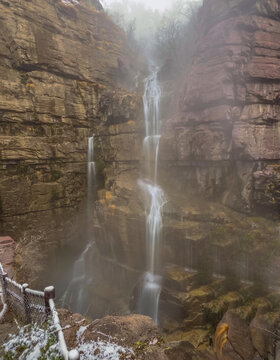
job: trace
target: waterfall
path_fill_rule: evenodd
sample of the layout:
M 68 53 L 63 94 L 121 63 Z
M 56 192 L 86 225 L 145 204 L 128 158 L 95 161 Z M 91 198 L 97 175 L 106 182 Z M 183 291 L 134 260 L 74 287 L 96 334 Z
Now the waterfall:
M 245 253 L 242 261 L 242 265 L 240 267 L 242 270 L 239 276 L 241 279 L 241 283 L 249 285 L 253 285 L 252 277 L 250 273 L 250 266 L 249 262 L 250 258 L 248 253 Z
M 222 250 L 220 246 L 215 246 L 214 249 L 214 270 L 213 277 L 220 279 L 224 279 L 225 277 L 223 274 L 222 254 Z
M 88 276 L 87 267 L 88 258 L 90 255 L 90 250 L 92 246 L 92 243 L 88 243 L 85 249 L 79 257 L 75 262 L 74 265 L 72 278 L 69 284 L 68 288 L 66 292 L 66 297 L 67 303 L 71 306 L 71 310 L 75 312 L 82 313 L 86 313 L 87 307 L 87 301 L 86 290 L 87 286 L 91 281 L 91 277 Z
M 94 137 L 90 137 L 88 140 L 88 157 L 87 162 L 88 160 L 87 179 L 87 210 L 88 224 L 87 223 L 88 227 L 90 222 L 89 220 L 92 213 L 93 206 L 94 200 L 96 177 L 96 172 L 94 158 Z
M 72 311 L 82 313 L 86 313 L 88 300 L 87 295 L 87 287 L 92 280 L 90 273 L 87 269 L 87 264 L 91 262 L 92 248 L 93 243 L 91 227 L 91 219 L 95 197 L 96 175 L 96 169 L 94 159 L 94 137 L 89 137 L 88 140 L 87 169 L 87 188 L 86 211 L 86 229 L 87 245 L 79 257 L 74 264 L 72 278 L 67 288 L 64 303 L 67 302 L 70 306 Z
M 143 142 L 144 170 L 145 179 L 138 180 L 138 183 L 144 195 L 146 215 L 146 229 L 147 251 L 147 271 L 143 280 L 143 285 L 140 294 L 138 304 L 138 311 L 145 315 L 151 316 L 156 323 L 158 323 L 158 306 L 161 289 L 160 262 L 159 263 L 161 237 L 162 233 L 162 209 L 166 201 L 163 191 L 157 183 L 158 157 L 160 141 L 160 125 L 159 114 L 161 94 L 161 89 L 158 83 L 158 69 L 154 68 L 149 76 L 144 81 L 144 93 L 143 98 L 146 136 Z
M 186 256 L 185 271 L 188 272 L 194 273 L 198 272 L 195 270 L 194 248 L 194 245 L 192 240 L 186 239 L 185 243 L 186 251 Z
M 151 73 L 144 81 L 144 93 L 143 98 L 144 110 L 145 126 L 146 136 L 143 142 L 143 151 L 145 162 L 146 167 L 146 171 L 145 176 L 149 179 L 153 181 L 155 186 L 157 182 L 157 170 L 158 154 L 161 135 L 160 134 L 160 126 L 159 113 L 161 94 L 161 89 L 158 83 L 158 69 L 154 68 Z
M 159 269 L 158 258 L 160 241 L 162 229 L 162 218 L 161 214 L 162 208 L 165 203 L 165 200 L 163 192 L 161 188 L 146 181 L 139 180 L 139 185 L 143 191 L 145 195 L 148 195 L 146 201 L 147 206 L 146 213 L 147 213 L 146 220 L 146 237 L 148 241 L 147 248 L 148 271 L 151 273 L 156 273 Z

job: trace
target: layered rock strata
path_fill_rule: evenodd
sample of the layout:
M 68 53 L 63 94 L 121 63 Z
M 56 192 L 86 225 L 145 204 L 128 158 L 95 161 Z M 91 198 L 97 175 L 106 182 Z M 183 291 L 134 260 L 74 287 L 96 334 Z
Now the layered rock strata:
M 191 342 L 197 349 L 199 359 L 215 358 L 210 344 L 216 328 L 225 324 L 229 327 L 228 336 L 233 345 L 227 344 L 224 351 L 235 353 L 246 336 L 245 358 L 267 356 L 272 346 L 257 330 L 263 326 L 270 331 L 276 331 L 278 309 L 273 291 L 278 286 L 279 252 L 279 229 L 275 222 L 259 217 L 247 217 L 228 208 L 252 215 L 259 210 L 276 216 L 279 209 L 279 73 L 279 5 L 277 1 L 242 1 L 206 0 L 200 13 L 200 35 L 192 66 L 188 73 L 177 116 L 166 123 L 166 132 L 161 142 L 159 180 L 168 200 L 164 213 L 164 240 L 162 248 L 163 290 L 160 303 L 162 324 L 168 341 L 178 342 L 183 359 L 186 352 L 183 344 Z M 124 314 L 134 309 L 145 265 L 145 219 L 143 197 L 137 184 L 141 154 L 141 96 L 132 91 L 137 64 L 126 45 L 122 32 L 112 24 L 99 7 L 93 8 L 82 2 L 76 6 L 58 1 L 40 1 L 0 2 L 1 38 L 1 159 L 1 231 L 15 236 L 19 243 L 17 250 L 17 265 L 25 281 L 44 283 L 43 275 L 52 257 L 63 265 L 71 248 L 81 253 L 85 235 L 84 213 L 82 201 L 85 197 L 87 138 L 95 133 L 95 156 L 98 184 L 98 196 L 93 219 L 95 250 L 88 270 L 93 276 L 88 290 L 89 314 L 96 317 L 113 313 Z M 252 283 L 265 283 L 267 287 L 251 297 Z M 255 302 L 258 293 L 262 291 L 262 300 Z M 228 283 L 235 285 L 234 289 L 228 289 Z M 226 275 L 226 281 L 216 279 Z
M 242 359 L 277 358 L 276 337 L 279 325 L 279 310 L 277 297 L 279 266 L 279 199 L 279 162 L 280 148 L 279 125 L 280 116 L 279 99 L 280 82 L 279 69 L 280 10 L 278 1 L 240 1 L 206 0 L 200 10 L 198 27 L 200 31 L 192 63 L 188 69 L 176 116 L 165 124 L 165 135 L 161 143 L 162 184 L 169 199 L 169 207 L 166 211 L 164 260 L 171 265 L 165 268 L 165 277 L 161 301 L 161 314 L 162 326 L 167 329 L 168 339 L 179 339 L 189 341 L 198 349 L 209 346 L 208 358 Z M 215 337 L 220 338 L 224 333 L 224 350 L 210 346 Z M 229 290 L 221 275 L 235 288 L 235 293 Z M 178 264 L 184 267 L 176 270 L 171 264 Z M 259 288 L 260 283 L 268 285 L 266 290 Z M 261 216 L 275 219 L 270 222 Z M 218 329 L 215 336 L 212 326 Z
M 206 0 L 199 14 L 199 24 L 200 33 L 191 67 L 187 71 L 187 75 L 178 110 L 178 114 L 165 123 L 165 133 L 161 141 L 159 181 L 169 202 L 164 211 L 164 238 L 161 258 L 163 267 L 174 264 L 193 270 L 198 270 L 206 277 L 212 274 L 233 276 L 244 281 L 263 281 L 270 286 L 278 286 L 279 253 L 278 208 L 278 195 L 279 139 L 278 135 L 279 113 L 279 89 L 277 41 L 279 32 L 279 3 L 272 1 L 267 3 L 236 1 L 231 2 Z M 96 240 L 103 256 L 109 256 L 108 262 L 111 272 L 107 278 L 113 278 L 112 273 L 121 275 L 128 296 L 138 275 L 139 282 L 145 267 L 145 231 L 143 203 L 137 182 L 138 171 L 132 177 L 130 173 L 122 173 L 111 186 L 109 181 L 98 205 L 101 223 L 106 224 L 105 230 L 96 224 Z M 270 217 L 272 213 L 277 222 L 263 219 L 261 215 Z M 259 63 L 266 69 L 260 77 Z M 136 290 L 132 302 L 135 306 Z M 266 67 L 267 62 L 275 65 Z M 258 42 L 261 36 L 263 43 Z M 170 302 L 165 308 L 169 309 Z
M 63 2 L 59 0 L 37 1 L 1 1 L 0 6 L 0 145 L 0 233 L 12 235 L 18 244 L 16 261 L 19 272 L 31 284 L 40 278 L 40 285 L 51 276 L 43 271 L 57 261 L 57 249 L 71 243 L 76 251 L 80 251 L 85 241 L 83 201 L 85 197 L 86 183 L 87 138 L 93 134 L 102 139 L 102 146 L 96 150 L 101 175 L 106 164 L 111 164 L 111 175 L 137 166 L 138 161 L 137 134 L 139 130 L 136 125 L 141 111 L 141 97 L 135 92 L 134 79 L 139 69 L 135 56 L 127 45 L 124 33 L 107 17 L 98 1 Z M 102 174 L 99 187 L 103 187 L 104 178 Z
M 199 14 L 199 25 L 200 33 L 192 64 L 188 70 L 175 124 L 172 120 L 168 127 L 168 135 L 163 146 L 168 148 L 162 154 L 162 159 L 167 161 L 172 159 L 172 167 L 176 166 L 177 172 L 182 173 L 182 180 L 189 184 L 205 197 L 218 200 L 228 206 L 243 212 L 279 212 L 279 176 L 280 142 L 279 130 L 280 98 L 279 46 L 280 42 L 280 6 L 278 0 L 264 1 L 238 1 L 206 0 Z M 170 140 L 170 129 L 174 129 L 174 137 Z

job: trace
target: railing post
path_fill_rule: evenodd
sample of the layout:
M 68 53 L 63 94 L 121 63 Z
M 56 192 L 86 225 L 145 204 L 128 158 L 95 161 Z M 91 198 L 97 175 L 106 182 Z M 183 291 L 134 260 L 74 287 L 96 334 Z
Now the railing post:
M 68 359 L 71 360 L 80 360 L 80 355 L 78 351 L 74 349 L 75 350 L 71 350 L 68 355 Z
M 31 321 L 30 311 L 29 306 L 28 296 L 26 292 L 27 287 L 28 289 L 28 284 L 26 283 L 22 285 L 23 302 L 24 306 L 25 318 L 27 323 L 30 323 Z
M 54 286 L 49 286 L 44 289 L 44 293 L 45 307 L 46 318 L 48 318 L 50 314 L 50 305 L 49 300 L 51 299 L 55 299 L 55 290 Z
M 3 300 L 5 304 L 8 304 L 8 300 L 7 287 L 6 279 L 7 277 L 7 273 L 4 272 L 0 274 L 0 278 L 1 282 L 2 292 Z

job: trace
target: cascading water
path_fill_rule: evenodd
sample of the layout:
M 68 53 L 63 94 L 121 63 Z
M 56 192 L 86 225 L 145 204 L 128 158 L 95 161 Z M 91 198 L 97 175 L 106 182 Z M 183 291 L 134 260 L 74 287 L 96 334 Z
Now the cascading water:
M 94 158 L 94 137 L 90 137 L 88 140 L 87 174 L 87 193 L 86 212 L 87 220 L 86 229 L 87 243 L 86 247 L 74 264 L 72 278 L 67 289 L 65 302 L 67 301 L 73 311 L 81 313 L 86 313 L 87 301 L 86 290 L 92 279 L 89 272 L 87 270 L 87 264 L 91 262 L 90 257 L 93 244 L 93 240 L 91 234 L 91 226 L 90 226 L 95 196 L 96 174 Z
M 66 292 L 66 298 L 68 303 L 71 307 L 72 311 L 80 313 L 86 313 L 87 302 L 86 291 L 87 286 L 91 280 L 88 276 L 87 272 L 87 268 L 88 256 L 90 256 L 90 250 L 93 244 L 89 242 L 87 246 L 80 256 L 74 263 L 73 275 L 70 283 Z
M 148 271 L 152 273 L 156 273 L 159 269 L 159 258 L 158 260 L 160 242 L 162 229 L 162 216 L 161 214 L 162 208 L 165 203 L 165 198 L 162 189 L 156 185 L 143 180 L 139 180 L 139 185 L 142 190 L 147 198 L 145 199 L 147 216 L 146 219 L 146 236 L 148 241 L 147 252 Z
M 96 182 L 96 171 L 94 159 L 94 137 L 90 137 L 88 140 L 88 159 L 87 180 L 87 217 L 88 219 L 87 226 L 89 229 L 90 220 L 89 222 L 90 217 L 92 214 L 93 205 L 94 201 L 95 190 L 94 190 Z
M 222 256 L 222 251 L 221 247 L 217 246 L 215 246 L 214 251 L 214 271 L 213 276 L 216 278 L 222 279 L 226 276 L 223 275 Z
M 161 289 L 161 276 L 159 275 L 160 265 L 159 261 L 162 226 L 162 209 L 166 201 L 163 191 L 157 183 L 157 174 L 158 156 L 160 140 L 160 129 L 159 110 L 161 95 L 161 90 L 157 80 L 158 70 L 156 67 L 151 73 L 150 76 L 145 79 L 144 83 L 145 89 L 143 97 L 145 122 L 146 136 L 143 142 L 143 153 L 145 162 L 145 166 L 144 170 L 145 180 L 139 180 L 139 185 L 144 194 L 146 217 L 147 262 L 147 273 L 145 274 L 143 284 L 139 298 L 138 307 L 138 312 L 152 317 L 155 322 L 158 323 L 158 306 Z
M 143 151 L 145 162 L 146 171 L 145 176 L 149 179 L 153 181 L 155 186 L 157 182 L 157 168 L 159 145 L 161 136 L 160 133 L 160 126 L 159 113 L 161 94 L 161 89 L 158 83 L 158 69 L 154 68 L 151 73 L 151 75 L 144 80 L 144 91 L 143 100 L 144 108 L 145 126 L 146 136 L 143 143 Z
M 194 268 L 195 265 L 193 264 L 195 263 L 194 258 L 194 245 L 192 240 L 186 239 L 186 243 L 185 241 L 186 247 L 186 263 L 185 270 L 186 272 L 190 272 L 194 273 L 197 272 Z

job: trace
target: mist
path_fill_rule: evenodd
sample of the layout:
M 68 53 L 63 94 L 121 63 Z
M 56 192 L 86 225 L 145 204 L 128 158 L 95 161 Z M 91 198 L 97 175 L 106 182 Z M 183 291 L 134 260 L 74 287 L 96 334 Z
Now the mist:
M 170 0 L 159 0 L 147 1 L 149 0 L 141 1 L 137 1 L 137 0 L 133 2 L 139 3 L 143 3 L 146 7 L 151 9 L 154 10 L 158 10 L 162 12 L 162 11 L 166 10 L 172 6 L 173 3 L 174 5 L 174 1 Z M 117 1 L 113 0 L 103 0 L 103 3 L 105 7 L 109 7 Z M 128 3 L 127 1 L 123 1 L 123 3 Z
M 279 0 L 200 0 L 157 1 L 109 0 L 0 1 L 0 355 L 0 359 L 85 360 L 280 360 L 280 104 L 280 29 Z

